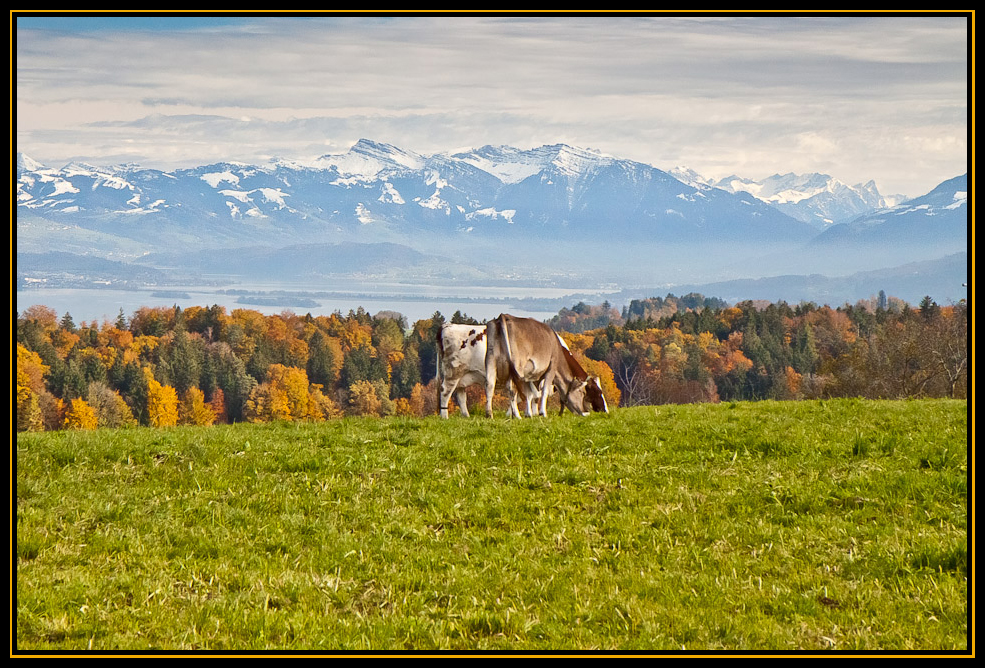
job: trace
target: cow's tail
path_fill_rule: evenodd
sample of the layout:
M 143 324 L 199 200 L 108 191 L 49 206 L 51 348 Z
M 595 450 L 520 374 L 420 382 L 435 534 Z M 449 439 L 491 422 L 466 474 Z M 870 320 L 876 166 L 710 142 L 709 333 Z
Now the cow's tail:
M 508 370 L 510 378 L 513 383 L 515 390 L 522 393 L 523 382 L 520 377 L 519 373 L 516 369 L 509 338 L 507 318 L 501 316 L 500 320 L 507 361 Z
M 436 340 L 436 377 L 438 381 L 437 386 L 437 400 L 436 404 L 439 409 L 439 415 L 441 408 L 441 400 L 442 388 L 444 384 L 444 378 L 442 366 L 443 350 L 443 326 L 438 329 Z

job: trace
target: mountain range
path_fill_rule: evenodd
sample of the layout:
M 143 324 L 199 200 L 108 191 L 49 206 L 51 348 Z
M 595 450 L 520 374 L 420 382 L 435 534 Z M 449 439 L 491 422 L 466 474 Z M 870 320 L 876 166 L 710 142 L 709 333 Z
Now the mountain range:
M 828 175 L 816 173 L 802 174 L 787 173 L 774 175 L 758 181 L 733 175 L 722 179 L 709 181 L 710 185 L 732 192 L 747 192 L 771 204 L 792 217 L 822 229 L 834 224 L 846 221 L 876 209 L 891 207 L 903 202 L 907 199 L 901 195 L 884 196 L 880 194 L 874 181 L 850 186 Z
M 343 274 L 383 274 L 404 279 L 504 280 L 658 286 L 774 276 L 791 273 L 840 275 L 935 259 L 967 250 L 966 176 L 956 177 L 914 201 L 880 194 L 873 182 L 850 187 L 826 175 L 776 175 L 757 182 L 735 176 L 714 182 L 683 168 L 670 171 L 561 144 L 524 150 L 502 145 L 425 155 L 363 139 L 346 152 L 325 155 L 306 163 L 278 158 L 265 165 L 220 163 L 166 172 L 131 164 L 103 167 L 76 162 L 56 169 L 17 154 L 17 246 L 19 275 L 43 275 L 42 256 L 53 251 L 101 258 L 181 276 L 218 274 L 320 280 Z

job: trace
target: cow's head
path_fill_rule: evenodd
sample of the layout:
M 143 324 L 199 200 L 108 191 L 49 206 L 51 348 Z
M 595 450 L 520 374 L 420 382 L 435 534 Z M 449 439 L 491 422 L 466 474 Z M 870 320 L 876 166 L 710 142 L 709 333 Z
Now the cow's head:
M 587 416 L 591 408 L 587 393 L 588 379 L 584 380 L 574 379 L 566 390 L 561 393 L 562 411 L 565 406 L 573 413 L 577 415 Z
M 608 413 L 607 403 L 601 389 L 599 377 L 592 376 L 588 378 L 586 389 L 586 398 L 590 404 L 593 411 L 598 412 Z
M 608 413 L 607 404 L 603 395 L 598 377 L 590 376 L 583 380 L 574 380 L 566 392 L 562 394 L 562 413 L 565 406 L 574 413 L 578 415 L 587 416 L 591 411 Z

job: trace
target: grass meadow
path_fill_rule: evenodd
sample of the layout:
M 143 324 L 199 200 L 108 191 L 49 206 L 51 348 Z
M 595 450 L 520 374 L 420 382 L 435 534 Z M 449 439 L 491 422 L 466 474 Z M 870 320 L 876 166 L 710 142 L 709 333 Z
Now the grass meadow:
M 746 652 L 969 652 L 969 443 L 965 400 L 864 401 L 852 400 L 639 406 L 579 419 L 569 413 L 536 419 L 348 418 L 329 422 L 19 433 L 15 442 L 16 546 L 14 655 L 64 651 L 399 652 Z

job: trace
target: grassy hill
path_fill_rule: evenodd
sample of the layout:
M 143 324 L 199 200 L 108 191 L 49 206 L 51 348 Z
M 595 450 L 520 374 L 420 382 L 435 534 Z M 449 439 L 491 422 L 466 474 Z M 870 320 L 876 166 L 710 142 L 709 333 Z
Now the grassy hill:
M 962 651 L 968 647 L 968 435 L 966 402 L 942 400 L 886 402 L 841 400 L 642 407 L 581 419 L 568 414 L 541 419 L 347 419 L 329 422 L 18 434 L 16 460 L 16 650 L 310 650 L 319 652 L 391 650 L 589 651 L 888 650 Z

